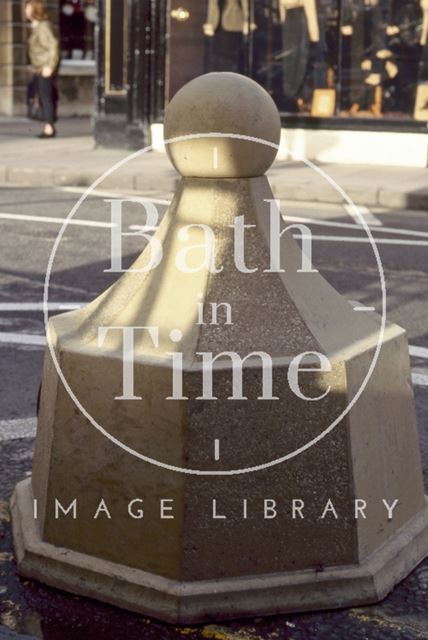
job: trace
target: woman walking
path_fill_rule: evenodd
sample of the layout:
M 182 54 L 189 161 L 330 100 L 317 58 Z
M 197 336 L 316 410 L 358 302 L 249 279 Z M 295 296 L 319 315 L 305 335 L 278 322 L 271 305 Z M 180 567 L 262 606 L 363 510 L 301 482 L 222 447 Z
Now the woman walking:
M 31 23 L 32 31 L 28 43 L 29 58 L 34 72 L 34 88 L 39 98 L 43 117 L 45 123 L 43 131 L 38 137 L 43 139 L 55 137 L 56 131 L 54 126 L 55 116 L 55 111 L 53 77 L 59 62 L 59 54 L 58 41 L 54 34 L 43 0 L 31 0 L 25 3 L 25 16 Z

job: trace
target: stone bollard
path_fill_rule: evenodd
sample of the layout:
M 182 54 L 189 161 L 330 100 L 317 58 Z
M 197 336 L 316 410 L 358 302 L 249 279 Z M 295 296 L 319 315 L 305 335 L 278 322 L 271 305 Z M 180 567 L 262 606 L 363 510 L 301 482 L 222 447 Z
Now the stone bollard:
M 386 326 L 376 366 L 369 376 L 382 322 L 374 312 L 357 310 L 333 289 L 310 262 L 310 243 L 302 251 L 292 232 L 307 240 L 309 229 L 286 230 L 265 174 L 275 158 L 281 123 L 274 103 L 265 91 L 248 78 L 227 72 L 198 77 L 180 90 L 167 108 L 165 123 L 168 156 L 183 177 L 172 202 L 151 243 L 113 286 L 84 308 L 50 319 L 49 335 L 67 390 L 49 348 L 46 353 L 33 475 L 17 485 L 11 503 L 18 573 L 53 586 L 177 624 L 365 604 L 379 601 L 428 554 L 428 510 L 424 494 L 405 331 L 392 323 Z

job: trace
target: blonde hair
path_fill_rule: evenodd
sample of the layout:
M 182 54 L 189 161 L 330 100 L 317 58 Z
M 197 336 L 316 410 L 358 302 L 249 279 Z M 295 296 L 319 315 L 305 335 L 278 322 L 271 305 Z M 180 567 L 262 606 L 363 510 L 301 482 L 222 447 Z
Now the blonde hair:
M 25 3 L 31 5 L 32 11 L 32 19 L 38 21 L 45 21 L 49 20 L 49 15 L 46 8 L 43 0 L 29 0 Z

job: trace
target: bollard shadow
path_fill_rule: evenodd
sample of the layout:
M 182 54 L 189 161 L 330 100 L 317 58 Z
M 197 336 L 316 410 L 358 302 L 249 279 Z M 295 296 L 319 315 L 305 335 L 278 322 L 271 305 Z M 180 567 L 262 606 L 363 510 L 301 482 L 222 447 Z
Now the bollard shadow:
M 407 191 L 405 194 L 402 194 L 403 200 L 402 207 L 405 209 L 428 210 L 428 187 L 423 187 L 421 188 L 415 189 Z

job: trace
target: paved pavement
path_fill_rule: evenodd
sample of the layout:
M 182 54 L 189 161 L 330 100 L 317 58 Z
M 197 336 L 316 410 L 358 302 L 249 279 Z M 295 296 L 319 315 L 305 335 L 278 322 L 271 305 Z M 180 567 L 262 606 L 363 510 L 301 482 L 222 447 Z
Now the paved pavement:
M 36 140 L 35 135 L 40 129 L 40 124 L 21 119 L 0 119 L 0 184 L 35 186 L 67 185 L 72 186 L 89 186 L 112 166 L 126 158 L 130 151 L 95 149 L 89 119 L 83 118 L 61 119 L 58 125 L 59 137 L 53 140 Z M 325 164 L 321 168 L 341 186 L 356 204 L 366 206 L 378 206 L 394 208 L 415 208 L 428 210 L 428 169 Z M 299 201 L 312 201 L 326 203 L 343 203 L 343 196 L 325 179 L 300 162 L 276 162 L 269 174 L 276 197 Z M 177 180 L 177 175 L 162 152 L 150 152 L 126 163 L 112 175 L 105 178 L 99 186 L 104 189 L 124 189 L 128 191 L 173 190 Z
M 0 188 L 0 371 L 2 392 L 0 396 L 0 640 L 19 640 L 21 635 L 46 640 L 151 640 L 179 638 L 225 640 L 376 640 L 428 638 L 428 561 L 424 562 L 381 603 L 374 606 L 345 610 L 250 619 L 214 625 L 198 625 L 181 628 L 164 624 L 86 599 L 63 593 L 28 580 L 16 578 L 7 502 L 16 482 L 30 473 L 34 441 L 36 401 L 43 359 L 43 323 L 40 308 L 47 261 L 62 220 L 69 212 L 82 190 L 65 188 L 9 188 Z M 373 207 L 363 213 L 377 240 L 385 271 L 388 294 L 388 318 L 403 325 L 408 331 L 425 480 L 428 491 L 428 338 L 426 301 L 428 296 L 428 217 L 425 211 L 402 211 Z M 307 220 L 314 237 L 313 263 L 344 296 L 379 310 L 380 301 L 378 275 L 370 245 L 356 222 L 341 205 L 285 201 L 281 208 L 290 220 Z M 90 300 L 110 284 L 112 276 L 103 272 L 108 265 L 109 235 L 109 210 L 102 192 L 92 196 L 75 215 L 75 224 L 68 227 L 54 264 L 50 295 L 51 313 L 57 313 L 66 308 Z M 141 238 L 127 236 L 124 240 L 125 267 L 141 248 Z M 141 224 L 141 210 L 136 206 L 126 211 L 126 224 Z M 156 202 L 169 200 L 171 193 L 151 192 Z M 159 204 L 160 214 L 165 210 L 165 204 Z

